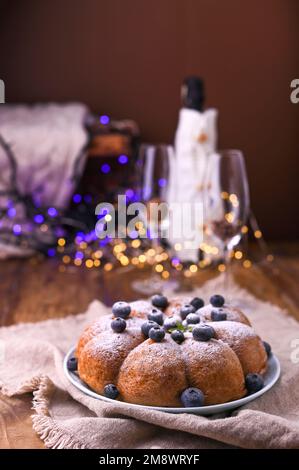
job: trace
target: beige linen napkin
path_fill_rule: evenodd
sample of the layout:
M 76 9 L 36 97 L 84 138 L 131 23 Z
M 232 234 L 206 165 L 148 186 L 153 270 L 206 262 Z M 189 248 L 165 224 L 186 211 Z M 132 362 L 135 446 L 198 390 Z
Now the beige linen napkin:
M 299 448 L 299 366 L 296 362 L 295 340 L 299 338 L 299 324 L 277 307 L 258 300 L 245 291 L 233 285 L 231 295 L 251 319 L 256 330 L 264 340 L 270 342 L 275 353 L 281 362 L 282 374 L 280 381 L 266 394 L 245 406 L 229 414 L 210 417 L 202 417 L 190 414 L 172 414 L 155 411 L 134 409 L 123 403 L 110 404 L 92 398 L 79 391 L 65 378 L 62 367 L 64 355 L 75 342 L 85 326 L 107 312 L 107 307 L 97 301 L 92 302 L 86 313 L 61 319 L 48 320 L 34 324 L 21 324 L 0 329 L 0 381 L 2 393 L 11 396 L 32 392 L 34 412 L 32 419 L 34 428 L 48 448 L 205 448 L 232 447 L 257 448 Z M 200 295 L 207 300 L 211 294 L 220 291 L 218 279 L 208 283 L 195 294 Z

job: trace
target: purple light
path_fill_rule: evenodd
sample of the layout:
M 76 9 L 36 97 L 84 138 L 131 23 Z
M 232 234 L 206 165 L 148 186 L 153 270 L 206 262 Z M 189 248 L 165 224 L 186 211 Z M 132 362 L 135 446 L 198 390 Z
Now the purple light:
M 127 163 L 128 162 L 128 158 L 127 155 L 123 155 L 125 154 L 121 155 L 118 158 L 118 162 L 123 165 Z
M 176 265 L 180 264 L 180 260 L 177 258 L 173 258 L 172 261 L 172 265 L 174 266 L 178 266 Z
M 40 207 L 42 204 L 41 205 L 41 200 L 40 195 L 36 194 L 34 194 L 33 197 L 34 204 L 36 208 Z
M 101 115 L 103 116 L 100 116 L 100 123 L 103 125 L 107 125 L 110 121 L 110 120 L 109 116 L 105 115 Z
M 106 163 L 102 165 L 101 168 L 102 173 L 107 174 L 110 172 L 111 168 L 109 164 Z
M 63 237 L 65 236 L 65 232 L 61 227 L 57 227 L 55 230 L 55 234 L 57 237 L 58 238 Z
M 34 221 L 38 224 L 42 224 L 44 221 L 44 217 L 42 216 L 44 215 L 38 214 L 34 216 Z
M 97 235 L 95 230 L 93 230 L 90 232 L 91 240 L 93 241 L 97 240 Z
M 86 234 L 85 239 L 86 242 L 89 243 L 96 240 L 97 239 L 97 235 L 95 230 L 92 231 Z
M 159 186 L 161 187 L 165 187 L 167 182 L 168 181 L 164 178 L 160 178 L 158 181 Z
M 19 224 L 15 224 L 13 227 L 13 231 L 15 235 L 20 235 L 22 231 L 21 226 Z
M 102 208 L 99 214 L 97 214 L 97 218 L 100 219 L 104 216 L 108 214 L 109 213 L 109 209 L 107 208 Z
M 8 217 L 11 218 L 15 217 L 16 213 L 16 209 L 13 207 L 12 207 L 8 209 L 7 212 Z
M 82 259 L 84 258 L 84 254 L 80 251 L 77 251 L 75 255 L 75 258 Z
M 109 243 L 111 239 L 111 237 L 107 236 L 99 242 L 99 246 L 102 247 L 106 246 Z
M 47 253 L 49 257 L 54 257 L 56 253 L 55 249 L 53 248 L 51 248 L 47 250 Z
M 127 189 L 125 193 L 125 195 L 126 195 L 128 199 L 132 199 L 134 196 L 134 191 L 131 189 Z
M 76 243 L 80 243 L 80 242 L 84 241 L 85 234 L 82 232 L 77 232 L 75 239 Z
M 131 231 L 129 235 L 131 239 L 135 239 L 138 238 L 138 231 L 134 230 L 132 231 Z
M 88 194 L 84 196 L 84 201 L 88 204 L 90 204 L 92 201 L 92 196 L 89 194 Z
M 74 194 L 73 197 L 73 202 L 77 204 L 81 202 L 82 200 L 82 196 L 79 194 Z
M 53 217 L 57 216 L 58 212 L 57 211 L 54 207 L 52 207 L 48 208 L 48 212 L 47 210 L 49 216 L 52 217 Z
M 148 229 L 147 228 L 146 235 L 147 233 L 147 238 L 149 238 L 151 240 L 154 238 L 150 230 Z

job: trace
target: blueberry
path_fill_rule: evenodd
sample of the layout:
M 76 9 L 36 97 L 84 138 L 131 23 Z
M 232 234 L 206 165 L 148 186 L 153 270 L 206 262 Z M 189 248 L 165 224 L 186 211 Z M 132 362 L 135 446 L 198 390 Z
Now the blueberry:
M 267 354 L 268 358 L 271 356 L 272 352 L 270 344 L 265 341 L 263 341 L 263 344 Z
M 111 327 L 114 332 L 119 333 L 123 332 L 126 328 L 126 321 L 122 318 L 119 317 L 115 319 L 111 322 Z
M 219 310 L 220 311 L 214 310 L 212 310 L 211 313 L 211 320 L 214 321 L 225 321 L 227 319 L 227 315 L 226 313 Z
M 210 298 L 210 302 L 213 307 L 222 307 L 224 304 L 225 300 L 223 296 L 219 295 L 214 295 Z
M 148 319 L 157 323 L 160 325 L 163 325 L 163 314 L 160 310 L 154 309 L 152 309 L 151 313 L 148 314 Z
M 204 395 L 201 390 L 200 390 L 196 388 L 187 388 L 181 395 L 181 401 L 184 407 L 198 407 L 203 406 L 204 402 Z
M 195 313 L 191 313 L 187 315 L 186 320 L 187 324 L 196 324 L 200 322 L 200 317 Z
M 155 341 L 156 342 L 161 342 L 165 336 L 165 331 L 159 326 L 160 325 L 152 327 L 149 331 L 149 338 Z
M 169 331 L 169 330 L 177 328 L 179 321 L 174 317 L 168 317 L 170 318 L 166 318 L 164 322 L 163 327 L 166 330 L 164 331 Z
M 119 393 L 117 387 L 113 384 L 107 384 L 104 388 L 104 394 L 107 398 L 114 399 L 118 396 Z
M 196 312 L 195 311 L 195 307 L 190 304 L 185 304 L 187 305 L 182 306 L 180 310 L 180 315 L 183 321 L 184 320 L 185 320 L 188 314 Z
M 214 337 L 215 336 L 215 332 L 213 328 L 210 326 L 205 324 L 203 325 L 195 326 L 192 331 L 192 333 L 194 340 L 199 341 L 207 341 Z
M 192 305 L 195 309 L 196 310 L 197 310 L 203 307 L 204 306 L 204 302 L 203 299 L 196 297 L 191 300 L 190 305 Z
M 151 302 L 152 300 L 152 305 L 153 305 L 158 308 L 165 309 L 168 305 L 169 302 L 168 301 L 167 297 L 164 296 L 159 294 L 155 294 L 157 295 L 152 296 Z
M 171 337 L 172 339 L 179 344 L 181 344 L 185 339 L 184 333 L 182 331 L 178 330 L 174 330 L 173 332 L 172 330 Z
M 147 337 L 149 336 L 149 332 L 151 328 L 160 326 L 156 323 L 156 322 L 149 320 L 142 324 L 141 329 L 142 333 Z
M 69 371 L 76 371 L 77 369 L 77 358 L 73 356 L 69 358 L 67 362 L 67 367 Z
M 256 392 L 262 389 L 264 385 L 264 383 L 263 379 L 261 375 L 256 373 L 250 373 L 246 375 L 245 382 L 246 387 L 249 394 L 255 393 Z
M 112 307 L 112 313 L 113 313 L 115 317 L 127 318 L 130 314 L 131 313 L 131 309 L 130 305 L 127 302 L 121 301 L 114 303 Z

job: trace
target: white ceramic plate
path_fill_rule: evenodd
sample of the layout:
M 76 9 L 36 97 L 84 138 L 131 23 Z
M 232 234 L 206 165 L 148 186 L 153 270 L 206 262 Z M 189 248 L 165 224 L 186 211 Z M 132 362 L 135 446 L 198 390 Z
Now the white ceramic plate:
M 148 406 L 126 403 L 127 406 L 136 408 L 156 410 L 171 413 L 191 413 L 201 415 L 209 415 L 223 412 L 237 408 L 244 405 L 262 395 L 270 389 L 277 381 L 280 375 L 280 364 L 276 356 L 272 354 L 268 361 L 267 373 L 264 376 L 264 388 L 253 394 L 237 400 L 217 405 L 213 405 L 198 407 L 183 408 L 177 407 L 173 408 L 167 407 Z M 84 393 L 94 398 L 108 402 L 115 403 L 115 400 L 110 399 L 98 394 L 91 389 L 79 377 L 76 372 L 69 371 L 67 367 L 67 361 L 73 354 L 75 349 L 73 346 L 65 357 L 63 366 L 65 374 L 72 384 Z

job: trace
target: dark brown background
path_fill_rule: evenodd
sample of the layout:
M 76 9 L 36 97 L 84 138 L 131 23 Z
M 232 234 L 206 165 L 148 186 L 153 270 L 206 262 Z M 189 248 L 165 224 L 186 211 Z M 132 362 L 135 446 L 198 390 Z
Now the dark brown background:
M 295 105 L 290 102 L 290 81 L 299 77 L 299 2 L 295 0 L 145 0 L 0 0 L 0 77 L 6 81 L 6 102 L 20 102 L 81 100 L 86 103 L 95 111 L 109 114 L 116 118 L 130 117 L 139 122 L 144 140 L 157 141 L 171 141 L 175 130 L 179 105 L 179 88 L 183 77 L 189 74 L 199 74 L 206 79 L 208 104 L 220 110 L 220 146 L 241 148 L 245 153 L 251 187 L 252 205 L 266 236 L 273 239 L 293 239 L 299 235 L 298 212 L 299 104 Z

